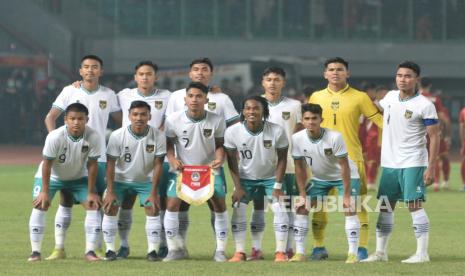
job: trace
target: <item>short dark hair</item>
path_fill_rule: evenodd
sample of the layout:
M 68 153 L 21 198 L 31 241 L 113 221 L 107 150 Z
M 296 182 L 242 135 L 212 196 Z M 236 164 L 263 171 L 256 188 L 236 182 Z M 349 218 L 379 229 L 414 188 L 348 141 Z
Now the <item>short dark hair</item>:
M 245 103 L 250 100 L 254 100 L 258 102 L 262 105 L 263 110 L 263 114 L 264 120 L 265 121 L 269 118 L 270 114 L 268 103 L 266 99 L 264 97 L 256 95 L 252 95 L 254 96 L 249 96 L 242 101 L 242 104 L 240 118 L 241 121 L 245 121 L 245 116 L 243 115 L 243 111 L 245 107 Z
M 190 89 L 195 88 L 201 90 L 203 93 L 207 95 L 208 93 L 209 88 L 202 83 L 198 82 L 192 82 L 190 83 L 189 83 L 186 89 L 186 94 Z
M 417 76 L 420 76 L 421 71 L 420 66 L 416 63 L 412 61 L 405 61 L 401 63 L 397 66 L 397 69 L 401 68 L 405 68 L 410 69 L 415 72 Z
M 73 103 L 69 105 L 68 105 L 66 109 L 65 110 L 65 116 L 70 112 L 78 112 L 85 113 L 86 117 L 89 113 L 88 108 L 84 105 L 80 103 Z
M 388 87 L 384 85 L 378 85 L 376 88 L 376 92 L 378 92 L 384 90 L 388 90 Z
M 328 59 L 327 59 L 324 64 L 324 65 L 326 69 L 328 65 L 332 63 L 340 63 L 344 65 L 347 71 L 348 69 L 349 71 L 349 63 L 347 61 L 340 57 L 333 57 Z
M 152 61 L 146 60 L 144 61 L 142 61 L 138 63 L 135 67 L 135 71 L 136 73 L 138 69 L 143 66 L 148 66 L 152 67 L 155 73 L 157 73 L 158 69 L 158 66 L 154 63 Z
M 310 112 L 314 114 L 318 114 L 321 118 L 322 116 L 322 109 L 320 105 L 319 104 L 305 103 L 307 104 L 303 104 L 301 108 L 302 112 L 302 116 L 305 112 Z
M 151 107 L 150 106 L 147 102 L 138 100 L 134 101 L 132 101 L 130 107 L 129 106 L 129 111 L 130 111 L 135 108 L 147 108 L 149 112 L 151 111 Z
M 269 74 L 273 73 L 279 75 L 281 75 L 284 79 L 286 76 L 286 74 L 284 69 L 280 67 L 267 67 L 264 71 L 262 75 L 262 77 L 264 77 Z
M 375 90 L 376 88 L 376 84 L 371 82 L 362 82 L 360 85 L 360 89 L 365 92 L 367 92 L 369 90 Z
M 422 88 L 426 88 L 431 86 L 432 84 L 432 79 L 429 77 L 425 77 L 427 76 L 420 78 L 420 87 Z
M 204 57 L 205 58 L 198 58 L 193 60 L 190 64 L 190 68 L 197 64 L 207 64 L 212 72 L 213 70 L 213 65 L 212 61 L 208 58 Z
M 95 55 L 85 55 L 85 56 L 81 58 L 81 62 L 80 62 L 82 66 L 82 62 L 87 59 L 95 60 L 99 62 L 101 67 L 103 67 L 103 62 L 101 58 Z

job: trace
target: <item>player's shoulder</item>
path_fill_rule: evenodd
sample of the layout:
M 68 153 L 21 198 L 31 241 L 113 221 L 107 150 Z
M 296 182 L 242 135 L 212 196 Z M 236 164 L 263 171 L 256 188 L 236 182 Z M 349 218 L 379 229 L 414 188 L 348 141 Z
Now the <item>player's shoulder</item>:
M 230 126 L 225 130 L 225 134 L 228 133 L 234 135 L 235 135 L 245 130 L 244 124 L 243 122 L 239 122 Z
M 296 107 L 296 106 L 300 107 L 301 106 L 301 102 L 295 99 L 287 97 L 283 97 L 283 101 L 286 105 L 290 105 Z
M 134 92 L 135 88 L 124 88 L 124 89 L 118 92 L 117 95 L 119 97 L 126 97 L 131 96 Z
M 174 112 L 173 112 L 166 116 L 166 120 L 170 122 L 175 122 L 181 118 L 185 116 L 185 110 L 178 110 Z
M 179 96 L 185 97 L 186 91 L 186 89 L 184 88 L 182 89 L 180 89 L 175 91 L 171 93 L 171 97 L 172 96 L 180 97 Z
M 64 125 L 60 127 L 53 130 L 47 134 L 47 140 L 51 141 L 54 140 L 58 140 L 66 138 L 66 126 Z
M 224 121 L 224 118 L 221 116 L 213 112 L 206 110 L 205 109 L 206 114 L 206 118 L 207 120 L 216 121 Z
M 322 129 L 324 132 L 324 138 L 329 139 L 327 140 L 332 140 L 334 141 L 340 139 L 342 140 L 343 138 L 342 133 L 341 133 L 338 131 L 326 128 L 322 128 Z
M 265 121 L 265 129 L 268 129 L 274 133 L 277 133 L 284 132 L 284 128 L 277 124 L 269 121 Z
M 122 127 L 121 127 L 113 131 L 112 132 L 110 136 L 110 138 L 113 137 L 115 137 L 123 135 L 125 133 L 129 126 L 124 126 Z
M 166 89 L 158 88 L 157 89 L 157 95 L 161 96 L 162 97 L 170 97 L 172 94 L 172 92 Z
M 86 136 L 90 139 L 95 139 L 100 140 L 99 135 L 99 134 L 96 130 L 91 127 L 87 125 L 85 126 L 85 130 Z
M 297 140 L 302 138 L 303 137 L 307 136 L 307 129 L 303 129 L 293 134 L 292 135 L 292 139 L 297 139 Z
M 113 94 L 117 95 L 116 94 L 115 91 L 108 87 L 103 85 L 99 85 L 99 91 L 106 93 L 110 93 Z

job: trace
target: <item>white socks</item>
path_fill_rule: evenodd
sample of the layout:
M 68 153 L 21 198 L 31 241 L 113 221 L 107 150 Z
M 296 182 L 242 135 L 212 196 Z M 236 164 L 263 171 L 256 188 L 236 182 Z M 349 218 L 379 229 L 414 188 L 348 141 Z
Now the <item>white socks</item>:
M 147 252 L 149 253 L 153 251 L 155 251 L 158 253 L 160 246 L 160 238 L 162 230 L 161 219 L 160 221 L 160 216 L 146 216 L 146 223 L 145 227 L 147 238 L 148 245 L 148 249 Z
M 376 251 L 385 254 L 387 254 L 387 247 L 389 238 L 393 228 L 394 218 L 394 214 L 391 212 L 380 212 L 379 214 L 377 223 L 376 228 Z
M 32 251 L 42 252 L 41 251 L 41 245 L 43 240 L 46 221 L 45 222 L 46 216 L 46 211 L 39 210 L 34 208 L 32 211 L 29 222 L 29 227 L 31 247 Z
M 231 229 L 234 239 L 236 247 L 236 252 L 245 252 L 246 232 L 247 224 L 246 217 L 247 205 L 243 203 L 239 203 L 237 207 L 233 208 L 233 212 L 231 222 Z
M 102 229 L 104 241 L 106 245 L 106 251 L 111 250 L 111 251 L 116 252 L 115 246 L 115 242 L 116 234 L 118 230 L 118 217 L 116 216 L 112 216 L 104 215 L 102 223 Z
M 411 213 L 412 218 L 413 222 L 413 228 L 417 242 L 417 248 L 416 255 L 428 255 L 429 229 L 429 220 L 427 215 L 424 209 L 420 209 Z
M 125 247 L 129 247 L 128 238 L 130 231 L 132 223 L 132 209 L 124 209 L 120 208 L 119 210 L 118 219 L 118 230 L 121 241 L 121 246 Z
M 295 216 L 294 225 L 294 237 L 296 245 L 296 253 L 305 254 L 305 249 L 306 239 L 308 232 L 308 217 L 309 216 L 305 215 L 296 214 Z
M 348 253 L 351 254 L 357 255 L 360 236 L 360 222 L 357 215 L 352 215 L 354 216 L 346 216 L 345 219 L 345 229 L 349 248 Z
M 265 221 L 264 210 L 255 210 L 255 208 L 252 212 L 252 218 L 250 224 L 251 233 L 252 239 L 252 247 L 256 249 L 257 250 L 261 250 L 262 243 L 265 226 Z
M 71 222 L 72 212 L 72 208 L 70 207 L 66 207 L 59 205 L 55 216 L 55 248 L 58 249 L 64 249 L 64 244 L 65 242 L 67 229 L 69 228 Z
M 280 203 L 279 202 L 276 202 L 272 203 L 272 209 L 274 213 L 274 227 L 276 243 L 276 252 L 286 252 L 288 233 L 289 218 L 285 208 L 281 207 Z
M 227 240 L 228 236 L 228 216 L 227 211 L 225 211 L 221 213 L 215 212 L 215 222 L 214 227 L 215 225 L 216 242 L 217 246 L 216 247 L 216 251 L 225 251 L 226 249 Z
M 100 211 L 96 210 L 87 210 L 86 213 L 85 221 L 86 243 L 86 253 L 90 251 L 94 251 L 97 247 L 98 242 L 101 234 L 101 218 Z
M 166 210 L 164 218 L 164 224 L 167 243 L 168 249 L 171 251 L 177 250 L 181 248 L 182 244 L 181 238 L 179 236 L 179 212 L 173 212 Z
M 182 242 L 182 246 L 185 247 L 186 247 L 187 239 L 187 233 L 189 225 L 189 216 L 188 211 L 180 211 L 178 212 L 179 224 L 179 235 Z

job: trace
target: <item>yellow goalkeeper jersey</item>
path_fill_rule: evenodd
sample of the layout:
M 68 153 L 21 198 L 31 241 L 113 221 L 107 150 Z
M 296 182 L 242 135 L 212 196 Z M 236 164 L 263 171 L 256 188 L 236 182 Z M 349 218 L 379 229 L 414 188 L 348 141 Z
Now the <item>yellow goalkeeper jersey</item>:
M 356 162 L 363 161 L 362 149 L 359 137 L 360 117 L 363 115 L 375 123 L 380 128 L 382 129 L 383 119 L 381 114 L 366 93 L 356 90 L 348 85 L 340 91 L 335 92 L 328 88 L 313 93 L 309 99 L 309 103 L 319 104 L 323 110 L 323 121 L 321 126 L 341 132 L 347 147 L 350 159 Z

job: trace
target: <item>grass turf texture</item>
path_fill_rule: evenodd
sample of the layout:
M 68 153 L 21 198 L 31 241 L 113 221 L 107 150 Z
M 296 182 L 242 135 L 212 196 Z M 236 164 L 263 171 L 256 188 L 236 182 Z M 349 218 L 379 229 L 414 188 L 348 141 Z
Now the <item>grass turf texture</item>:
M 143 209 L 136 206 L 134 213 L 134 222 L 130 237 L 131 252 L 130 259 L 121 261 L 89 263 L 84 260 L 84 212 L 81 206 L 74 206 L 72 221 L 68 234 L 66 244 L 67 259 L 58 261 L 44 261 L 30 264 L 26 260 L 30 252 L 28 222 L 31 210 L 32 184 L 36 166 L 0 166 L 0 176 L 1 190 L 0 197 L 2 250 L 0 252 L 1 275 L 100 275 L 104 273 L 111 275 L 138 275 L 149 273 L 179 275 L 188 274 L 192 275 L 205 274 L 237 274 L 248 273 L 282 275 L 318 274 L 322 275 L 347 274 L 368 274 L 372 275 L 401 274 L 463 274 L 465 270 L 465 232 L 465 193 L 459 193 L 460 179 L 458 164 L 453 164 L 451 175 L 451 191 L 435 193 L 430 190 L 427 197 L 426 209 L 431 222 L 430 243 L 430 263 L 417 265 L 406 265 L 399 262 L 415 252 L 416 243 L 411 226 L 411 218 L 405 207 L 396 210 L 394 231 L 389 244 L 389 263 L 384 263 L 348 265 L 344 263 L 346 257 L 347 245 L 344 229 L 344 219 L 341 213 L 330 213 L 326 236 L 326 244 L 330 257 L 328 261 L 299 263 L 281 263 L 277 264 L 273 263 L 274 241 L 271 212 L 267 213 L 267 223 L 264 242 L 265 261 L 236 264 L 213 262 L 212 257 L 215 246 L 215 241 L 210 224 L 210 214 L 207 206 L 192 208 L 190 212 L 191 221 L 188 238 L 188 248 L 191 256 L 190 260 L 167 263 L 150 263 L 145 260 L 146 251 L 145 220 Z M 59 201 L 56 196 L 47 215 L 46 233 L 43 244 L 42 257 L 46 257 L 51 253 L 54 243 L 53 226 L 54 216 Z M 375 226 L 377 213 L 370 213 L 370 238 L 369 251 L 373 252 L 375 245 Z M 227 254 L 231 256 L 234 250 L 233 238 L 230 233 Z M 311 232 L 307 244 L 308 252 L 311 247 Z M 248 233 L 248 245 L 250 249 L 250 233 Z M 376 202 L 372 200 L 369 205 L 374 206 Z M 226 196 L 229 203 L 231 193 Z M 228 211 L 231 217 L 231 207 Z

